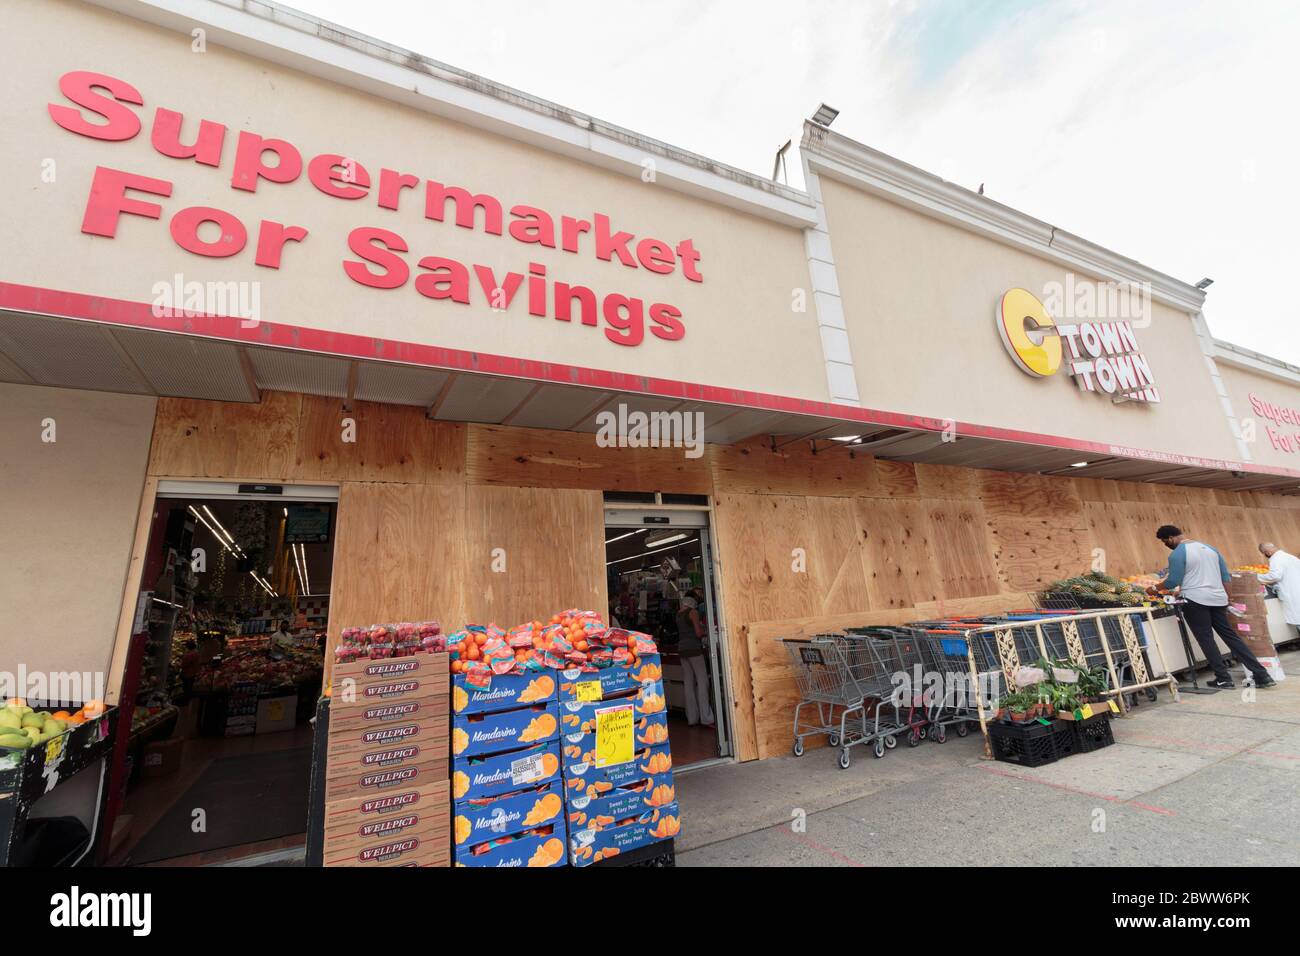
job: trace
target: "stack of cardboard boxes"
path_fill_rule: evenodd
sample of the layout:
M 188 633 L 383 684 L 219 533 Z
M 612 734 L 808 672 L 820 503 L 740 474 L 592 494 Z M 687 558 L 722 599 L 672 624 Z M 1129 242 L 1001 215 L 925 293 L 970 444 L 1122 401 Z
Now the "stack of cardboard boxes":
M 1238 635 L 1261 663 L 1275 679 L 1281 679 L 1281 668 L 1277 652 L 1272 642 L 1267 617 L 1264 588 L 1254 573 L 1233 573 L 1228 586 L 1229 618 Z
M 448 727 L 449 663 L 446 653 L 418 653 L 410 656 L 359 660 L 336 664 L 333 673 L 325 789 L 324 865 L 329 866 L 447 866 L 450 862 Z
M 675 797 L 660 655 L 644 654 L 633 667 L 617 666 L 592 673 L 576 669 L 560 672 L 558 692 L 569 859 L 573 866 L 585 866 L 676 835 L 679 830 L 679 812 Z
M 455 858 L 456 866 L 515 867 L 548 867 L 566 864 L 563 791 L 560 778 L 559 725 L 556 673 L 549 670 L 494 675 L 482 686 L 459 674 L 452 676 L 452 718 L 451 737 Z

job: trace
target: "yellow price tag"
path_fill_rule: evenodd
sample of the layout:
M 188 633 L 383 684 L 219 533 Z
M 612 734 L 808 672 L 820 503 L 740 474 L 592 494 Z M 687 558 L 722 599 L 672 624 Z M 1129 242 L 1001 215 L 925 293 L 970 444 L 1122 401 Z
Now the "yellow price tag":
M 626 763 L 632 761 L 634 756 L 634 716 L 632 704 L 617 706 L 596 711 L 596 735 L 595 762 L 597 767 L 603 767 Z
M 1092 709 L 1091 704 L 1084 704 L 1081 710 L 1085 720 L 1094 716 L 1094 712 Z
M 602 698 L 602 690 L 600 680 L 598 680 L 580 682 L 575 685 L 575 700 L 583 702 L 599 702 Z
M 284 706 L 282 701 L 273 701 L 268 708 L 268 718 L 273 721 L 281 721 L 284 716 Z
M 60 734 L 46 743 L 45 763 L 48 764 L 56 760 L 60 755 L 63 749 L 64 743 L 64 735 Z
M 1117 714 L 1121 712 L 1114 700 L 1109 700 L 1108 703 L 1111 711 Z

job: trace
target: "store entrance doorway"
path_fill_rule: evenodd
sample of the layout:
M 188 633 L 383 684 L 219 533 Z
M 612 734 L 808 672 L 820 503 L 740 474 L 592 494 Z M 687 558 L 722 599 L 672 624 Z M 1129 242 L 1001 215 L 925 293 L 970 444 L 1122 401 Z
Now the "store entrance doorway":
M 610 622 L 650 634 L 661 649 L 674 764 L 681 768 L 732 756 L 725 636 L 719 618 L 708 504 L 643 506 L 612 502 L 607 498 L 605 509 L 606 564 Z
M 321 690 L 330 596 L 338 490 L 329 488 L 161 481 L 154 507 L 121 699 L 133 705 L 129 737 L 114 775 L 125 791 L 116 817 L 109 863 L 125 865 L 218 863 L 263 854 L 294 855 L 305 841 L 315 705 Z

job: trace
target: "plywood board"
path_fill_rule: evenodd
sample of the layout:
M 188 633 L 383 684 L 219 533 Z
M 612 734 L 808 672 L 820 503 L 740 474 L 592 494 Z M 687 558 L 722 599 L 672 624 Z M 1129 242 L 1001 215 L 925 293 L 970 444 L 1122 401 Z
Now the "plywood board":
M 286 481 L 294 478 L 298 430 L 303 396 L 294 393 L 266 392 L 258 404 L 226 403 L 161 397 L 158 401 L 148 473 L 159 477 L 244 478 L 267 481 Z
M 295 477 L 304 480 L 332 480 L 408 482 L 433 482 L 460 481 L 464 470 L 465 425 L 429 420 L 423 408 L 356 401 L 346 410 L 340 401 L 317 397 L 304 397 L 298 431 Z
M 467 476 L 470 483 L 612 491 L 616 490 L 694 494 L 708 494 L 713 487 L 706 453 L 696 458 L 687 458 L 686 449 L 673 447 L 653 448 L 600 447 L 595 434 L 472 424 L 468 427 Z
M 915 495 L 915 481 L 893 463 L 886 467 L 886 478 L 883 484 L 875 459 L 868 455 L 857 454 L 824 440 L 818 443 L 819 450 L 815 454 L 809 441 L 794 442 L 773 451 L 769 443 L 755 441 L 729 446 L 710 446 L 713 483 L 717 492 L 759 494 L 778 494 L 808 496 L 872 496 L 906 491 L 909 485 Z
M 464 425 L 429 421 L 421 408 L 358 402 L 346 412 L 340 399 L 267 391 L 259 404 L 227 403 L 165 398 L 159 400 L 149 469 L 152 476 L 175 478 L 239 479 L 267 482 L 326 482 L 353 481 L 435 482 L 464 480 Z
M 919 496 L 926 498 L 955 498 L 964 499 L 977 497 L 979 493 L 979 472 L 973 469 L 950 466 L 918 463 L 915 468 Z
M 466 559 L 465 486 L 455 484 L 345 483 L 341 484 L 333 565 L 326 665 L 328 681 L 335 647 L 343 627 L 410 620 L 439 620 L 447 630 L 457 628 L 465 621 Z
M 495 623 L 507 628 L 527 620 L 544 619 L 557 612 L 574 607 L 608 613 L 602 495 L 597 491 L 469 485 L 465 489 L 463 580 L 466 619 L 480 623 Z
M 990 519 L 989 524 L 995 549 L 994 557 L 1004 589 L 1014 591 L 1037 591 L 1053 581 L 1083 573 L 1092 566 L 1092 556 L 1088 541 L 1090 534 L 1081 508 L 1076 520 L 1085 527 L 1071 527 L 1065 518 L 1029 518 L 1004 516 Z
M 925 502 L 893 499 L 855 499 L 858 524 L 866 534 L 861 558 L 868 598 L 861 606 L 862 610 L 880 611 L 891 608 L 905 608 L 939 597 L 941 581 L 936 565 L 943 557 L 934 553 L 931 525 Z
M 1082 503 L 1071 479 L 1012 472 L 979 471 L 979 494 L 985 513 L 991 517 L 1005 516 L 1031 518 L 1069 519 L 1078 513 Z
M 927 505 L 930 543 L 936 554 L 935 568 L 940 584 L 937 592 L 944 599 L 968 597 L 999 592 L 1000 587 L 982 507 L 980 501 L 929 501 Z

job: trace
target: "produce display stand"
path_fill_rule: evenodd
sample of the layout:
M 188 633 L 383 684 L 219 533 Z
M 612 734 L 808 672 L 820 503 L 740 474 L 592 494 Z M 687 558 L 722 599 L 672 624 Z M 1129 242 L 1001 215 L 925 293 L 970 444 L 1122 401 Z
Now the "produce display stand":
M 971 637 L 993 634 L 1003 679 L 1009 692 L 1020 690 L 1016 675 L 1022 664 L 1015 638 L 1017 629 L 1032 628 L 1041 657 L 1051 660 L 1055 655 L 1049 653 L 1042 626 L 1053 622 L 1061 626 L 1069 659 L 1078 664 L 1087 666 L 1079 624 L 1091 620 L 1100 631 L 1108 619 L 1117 618 L 1128 658 L 1128 668 L 1118 668 L 1108 639 L 1101 640 L 1100 646 L 1110 680 L 1104 696 L 1116 702 L 1121 713 L 1128 713 L 1128 699 L 1138 691 L 1167 687 L 1176 701 L 1180 690 L 1177 680 L 1169 671 L 1159 643 L 1153 643 L 1165 676 L 1149 678 L 1145 656 L 1131 617 L 1137 614 L 1145 615 L 1148 625 L 1152 625 L 1154 611 L 1149 608 L 1129 608 L 1071 613 L 1049 613 L 1035 619 L 997 623 L 962 629 L 969 645 Z M 994 756 L 989 730 L 990 724 L 982 695 L 977 695 L 979 722 L 985 742 L 985 757 Z M 968 665 L 972 686 L 978 686 L 978 671 L 973 651 L 968 651 Z M 1125 674 L 1133 678 L 1125 683 Z
M 108 766 L 100 760 L 108 756 L 120 716 L 118 708 L 109 706 L 101 717 L 71 728 L 40 745 L 21 751 L 4 751 L 0 757 L 0 866 L 9 866 L 15 862 L 24 838 L 32 809 L 40 798 L 88 768 L 98 766 L 102 784 Z M 94 845 L 97 829 L 93 827 L 82 856 Z

